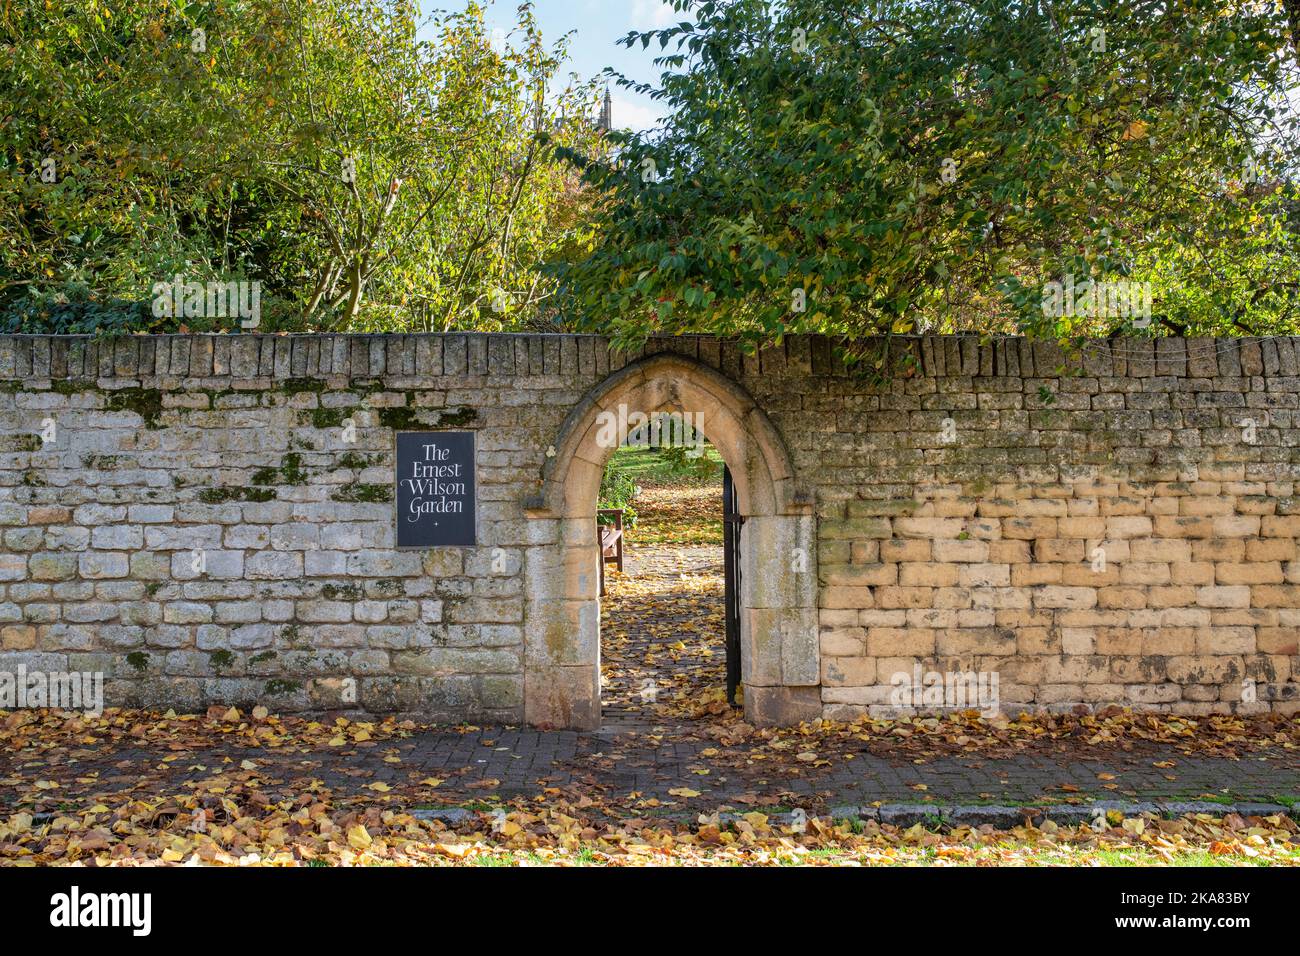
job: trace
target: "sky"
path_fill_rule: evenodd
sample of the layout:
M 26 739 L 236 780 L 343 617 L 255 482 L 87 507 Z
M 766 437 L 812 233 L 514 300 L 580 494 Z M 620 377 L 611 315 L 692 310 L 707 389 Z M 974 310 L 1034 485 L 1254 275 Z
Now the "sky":
M 569 61 L 562 73 L 576 73 L 583 78 L 594 77 L 610 66 L 635 81 L 657 83 L 659 71 L 652 62 L 659 51 L 657 43 L 644 50 L 638 43 L 633 51 L 615 42 L 630 31 L 655 29 L 689 18 L 675 14 L 670 4 L 658 0 L 535 0 L 534 7 L 543 35 L 548 43 L 573 30 L 569 46 Z M 662 106 L 649 98 L 612 86 L 613 118 L 615 127 L 642 130 L 653 126 L 662 115 Z M 516 0 L 494 0 L 488 7 L 488 25 L 508 30 L 515 21 Z M 461 9 L 464 5 L 453 0 L 424 0 L 423 9 Z

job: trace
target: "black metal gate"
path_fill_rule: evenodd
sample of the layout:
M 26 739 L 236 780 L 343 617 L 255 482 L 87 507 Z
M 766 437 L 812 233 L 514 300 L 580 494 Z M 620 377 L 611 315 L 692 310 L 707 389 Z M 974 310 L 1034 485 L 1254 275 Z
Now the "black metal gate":
M 736 492 L 730 471 L 724 465 L 723 480 L 723 512 L 725 591 L 725 623 L 727 690 L 728 701 L 733 707 L 737 706 L 736 693 L 741 681 L 740 602 L 740 530 L 745 518 L 738 512 Z

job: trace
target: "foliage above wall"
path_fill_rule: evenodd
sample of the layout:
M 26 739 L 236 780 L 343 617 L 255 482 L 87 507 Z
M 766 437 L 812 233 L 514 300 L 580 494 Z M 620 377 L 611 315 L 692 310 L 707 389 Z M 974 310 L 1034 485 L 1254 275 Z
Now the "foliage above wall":
M 162 283 L 259 282 L 261 329 L 439 330 L 519 328 L 545 311 L 553 286 L 533 267 L 582 239 L 576 173 L 553 157 L 554 144 L 595 149 L 593 88 L 557 79 L 565 43 L 548 48 L 526 3 L 510 35 L 493 37 L 477 4 L 421 22 L 417 2 L 255 0 L 187 5 L 89 0 L 21 0 L 0 5 L 0 330 L 103 331 L 238 328 L 225 309 L 158 309 Z
M 767 342 L 792 332 L 1024 331 L 1045 335 L 1290 333 L 1297 330 L 1300 218 L 1295 58 L 1300 12 L 1265 3 L 1058 0 L 1013 4 L 1000 0 L 787 0 L 676 0 L 681 22 L 622 41 L 663 48 L 664 75 L 653 93 L 670 112 L 661 130 L 614 136 L 620 148 L 610 160 L 577 156 L 588 181 L 609 194 L 597 225 L 604 241 L 564 274 L 574 315 L 631 343 L 651 332 L 707 331 Z
M 661 129 L 601 135 L 592 84 L 561 80 L 567 39 L 547 46 L 528 3 L 508 36 L 494 36 L 478 3 L 422 21 L 415 0 L 253 0 L 178 7 L 137 0 L 13 0 L 0 10 L 0 331 L 36 331 L 592 329 L 633 347 L 652 332 L 711 332 L 761 344 L 801 330 L 859 337 L 877 332 L 1024 332 L 1042 336 L 1279 334 L 1297 332 L 1300 264 L 1297 2 L 966 0 L 674 0 L 682 21 L 623 41 L 662 50 L 663 77 L 650 92 L 669 108 Z

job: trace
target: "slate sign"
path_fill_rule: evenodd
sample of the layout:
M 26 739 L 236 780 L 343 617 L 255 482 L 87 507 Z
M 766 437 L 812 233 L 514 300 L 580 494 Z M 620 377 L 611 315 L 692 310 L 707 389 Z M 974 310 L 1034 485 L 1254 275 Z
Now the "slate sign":
M 423 548 L 476 545 L 476 504 L 474 432 L 439 432 L 400 432 L 396 434 L 396 507 L 397 547 L 402 548 Z

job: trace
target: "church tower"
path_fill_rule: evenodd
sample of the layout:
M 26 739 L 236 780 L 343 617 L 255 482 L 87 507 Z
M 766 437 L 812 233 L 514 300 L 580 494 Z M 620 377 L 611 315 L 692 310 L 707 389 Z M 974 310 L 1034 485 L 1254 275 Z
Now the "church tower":
M 610 132 L 612 129 L 612 101 L 608 85 L 605 91 L 598 123 L 598 128 L 604 132 Z

